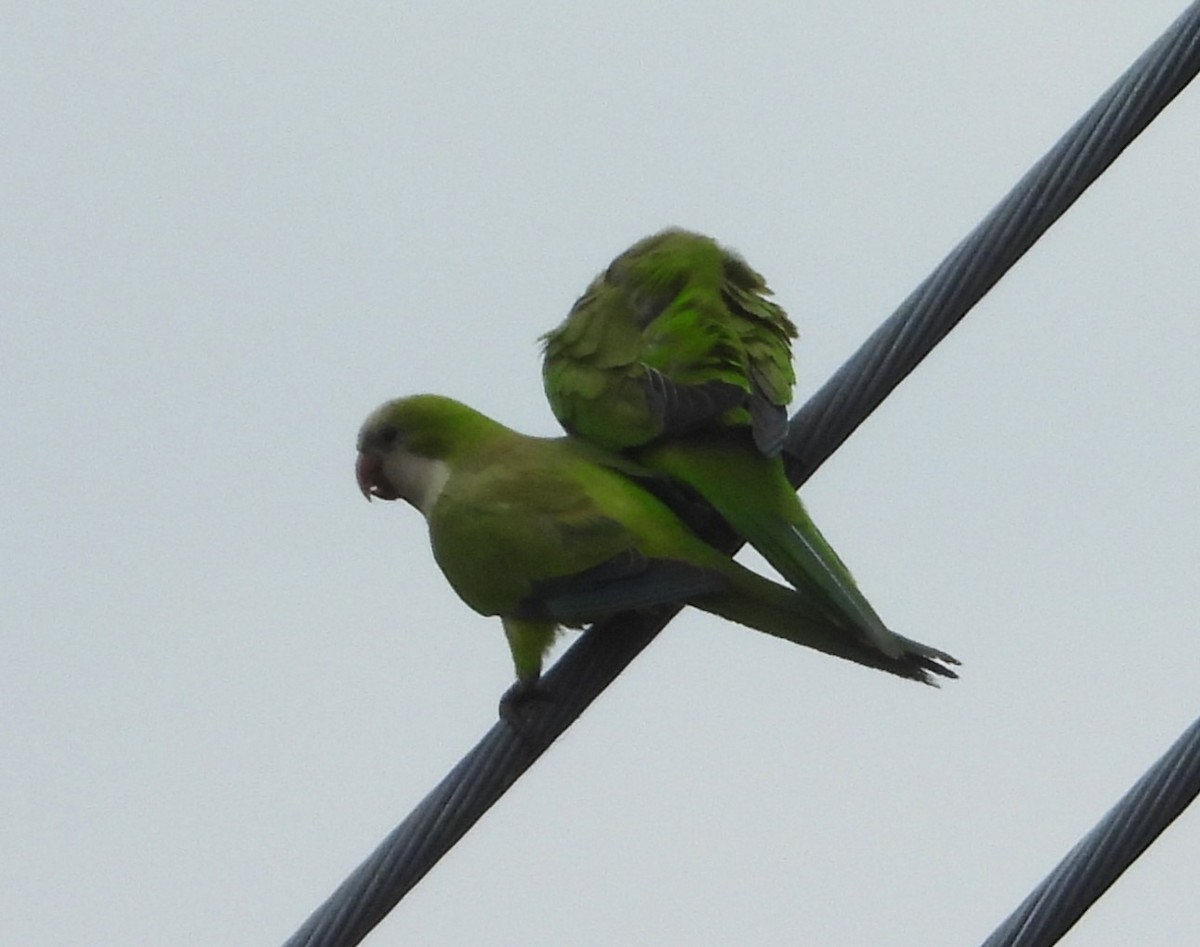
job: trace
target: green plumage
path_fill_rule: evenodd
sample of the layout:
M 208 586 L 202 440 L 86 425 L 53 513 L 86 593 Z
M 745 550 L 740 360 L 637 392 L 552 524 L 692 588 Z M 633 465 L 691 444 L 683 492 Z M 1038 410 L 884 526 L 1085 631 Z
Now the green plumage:
M 787 479 L 779 452 L 786 436 L 786 409 L 794 383 L 791 343 L 797 331 L 782 309 L 770 300 L 764 279 L 737 256 L 703 235 L 670 229 L 633 245 L 596 278 L 559 327 L 544 336 L 543 379 L 552 411 L 567 430 L 602 446 L 621 451 L 638 463 L 683 483 L 700 495 L 794 587 L 834 623 L 855 629 L 861 640 L 892 658 L 901 654 L 903 640 L 890 631 L 859 590 L 851 574 L 811 520 Z
M 669 230 L 634 244 L 594 280 L 560 326 L 543 336 L 545 388 L 554 413 L 568 431 L 610 449 L 629 448 L 715 423 L 750 427 L 762 449 L 773 454 L 780 449 L 794 379 L 789 342 L 797 332 L 781 308 L 766 298 L 769 292 L 761 276 L 738 257 L 706 237 L 678 230 Z
M 424 395 L 388 402 L 367 419 L 359 436 L 359 485 L 368 496 L 408 499 L 425 513 L 435 558 L 456 593 L 478 613 L 502 617 L 520 685 L 531 686 L 540 673 L 542 657 L 559 626 L 577 627 L 622 610 L 664 604 L 689 604 L 779 637 L 905 677 L 928 682 L 930 673 L 954 676 L 941 662 L 953 661 L 936 650 L 905 639 L 895 655 L 889 655 L 862 641 L 852 628 L 835 622 L 808 597 L 753 573 L 695 536 L 643 483 L 655 476 L 627 460 L 574 438 L 545 439 L 523 436 L 450 399 Z

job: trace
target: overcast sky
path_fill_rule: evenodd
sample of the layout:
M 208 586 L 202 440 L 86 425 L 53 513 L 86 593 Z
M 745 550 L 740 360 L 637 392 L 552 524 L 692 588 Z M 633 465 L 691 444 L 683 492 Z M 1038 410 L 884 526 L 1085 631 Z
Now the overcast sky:
M 594 274 L 635 239 L 671 224 L 702 230 L 745 253 L 799 324 L 799 405 L 1184 7 L 1182 0 L 1033 3 L 839 2 L 650 3 L 11 4 L 0 17 L 0 400 L 0 635 L 0 940 L 6 944 L 275 944 L 285 939 L 489 727 L 512 668 L 498 622 L 469 612 L 435 569 L 420 516 L 402 504 L 364 504 L 352 477 L 355 431 L 384 398 L 429 390 L 452 395 L 530 434 L 557 432 L 541 392 L 537 336 L 558 321 Z M 1200 455 L 1197 450 L 1200 344 L 1200 92 L 1188 89 L 805 487 L 809 508 L 889 625 L 962 658 L 963 678 L 935 692 L 686 611 L 375 931 L 368 945 L 977 944 L 1200 712 Z M 1183 817 L 1070 935 L 1078 945 L 1177 945 L 1197 938 L 1200 820 Z

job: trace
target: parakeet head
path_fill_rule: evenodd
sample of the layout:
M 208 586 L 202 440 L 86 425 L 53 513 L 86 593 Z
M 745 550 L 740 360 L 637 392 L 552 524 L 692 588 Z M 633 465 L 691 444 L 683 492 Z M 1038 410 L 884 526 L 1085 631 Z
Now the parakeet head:
M 405 398 L 385 403 L 368 417 L 360 429 L 357 442 L 358 455 L 356 465 L 356 476 L 359 489 L 368 500 L 376 497 L 385 500 L 396 500 L 401 496 L 389 479 L 385 470 L 385 459 L 404 451 L 402 421 Z
M 452 399 L 433 395 L 417 395 L 388 401 L 370 414 L 360 429 L 357 444 L 356 478 L 361 492 L 367 497 L 387 500 L 404 499 L 427 515 L 447 481 L 455 456 L 490 430 L 504 430 L 493 421 Z

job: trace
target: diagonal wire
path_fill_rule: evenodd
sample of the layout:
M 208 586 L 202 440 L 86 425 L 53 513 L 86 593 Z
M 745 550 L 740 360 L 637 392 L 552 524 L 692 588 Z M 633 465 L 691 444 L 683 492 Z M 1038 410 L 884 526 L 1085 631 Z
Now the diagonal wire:
M 806 480 L 1032 245 L 1051 226 L 1200 70 L 1200 3 L 1193 3 L 1149 49 L 1123 74 L 985 218 L 910 295 L 793 418 L 788 448 L 795 459 L 788 470 L 797 484 Z
M 794 417 L 788 443 L 791 479 L 797 486 L 806 480 L 1044 232 L 1200 70 L 1200 2 L 1195 2 L 1127 71 L 901 305 Z M 499 722 L 286 942 L 288 947 L 351 947 L 361 940 L 615 678 L 678 611 L 672 608 L 619 616 L 596 625 L 568 650 L 542 680 L 553 699 L 538 706 L 519 733 Z
M 985 941 L 982 947 L 1047 947 L 1056 943 L 1121 874 L 1200 793 L 1200 719 L 1194 723 L 1086 836 L 1076 845 L 1026 899 Z

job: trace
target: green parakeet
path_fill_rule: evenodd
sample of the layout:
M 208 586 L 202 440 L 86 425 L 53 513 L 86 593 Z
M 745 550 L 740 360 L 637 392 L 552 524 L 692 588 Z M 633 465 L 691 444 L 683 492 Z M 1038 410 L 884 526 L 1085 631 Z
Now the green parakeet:
M 783 444 L 794 379 L 790 342 L 797 330 L 782 309 L 765 297 L 770 293 L 761 276 L 737 256 L 703 235 L 672 229 L 640 241 L 615 259 L 579 298 L 563 323 L 543 337 L 545 390 L 554 414 L 568 431 L 609 449 L 620 450 L 695 431 L 726 427 L 748 430 L 762 455 L 777 456 Z
M 687 484 L 715 508 L 734 530 L 762 554 L 782 576 L 840 626 L 853 628 L 864 642 L 895 659 L 905 648 L 860 592 L 853 577 L 813 523 L 788 480 L 779 454 L 786 434 L 786 409 L 794 383 L 791 344 L 797 330 L 782 309 L 767 298 L 770 293 L 762 277 L 738 256 L 707 237 L 674 228 L 642 240 L 616 258 L 577 301 L 563 323 L 544 336 L 544 387 L 554 414 L 567 431 L 609 449 L 622 451 L 640 464 Z
M 806 597 L 749 570 L 692 534 L 670 508 L 642 485 L 655 476 L 626 459 L 574 438 L 539 438 L 522 435 L 449 398 L 422 394 L 387 402 L 368 417 L 359 433 L 356 471 L 359 487 L 367 498 L 405 499 L 426 517 L 435 559 L 457 594 L 477 613 L 501 617 L 517 675 L 514 693 L 528 692 L 540 676 L 543 657 L 561 626 L 578 627 L 616 612 L 668 603 L 689 604 L 760 631 L 927 684 L 931 674 L 953 677 L 952 658 L 935 649 L 897 636 L 893 654 L 867 643 L 851 626 L 833 621 Z

